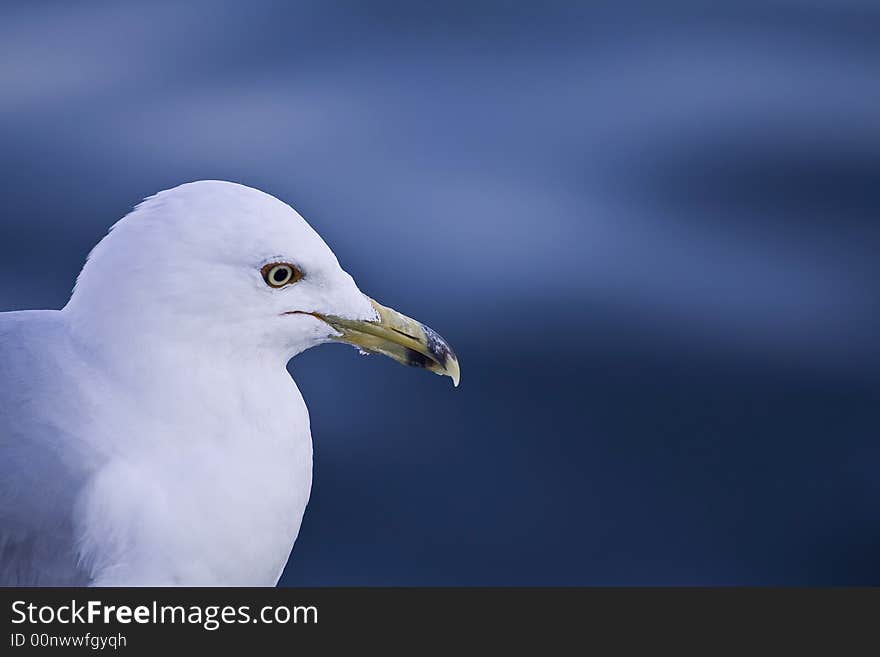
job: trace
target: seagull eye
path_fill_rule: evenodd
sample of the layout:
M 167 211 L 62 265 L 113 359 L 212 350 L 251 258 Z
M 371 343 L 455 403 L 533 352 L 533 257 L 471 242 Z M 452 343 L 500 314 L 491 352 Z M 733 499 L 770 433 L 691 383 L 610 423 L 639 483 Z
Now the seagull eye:
M 291 264 L 283 263 L 272 263 L 266 265 L 262 268 L 261 272 L 266 283 L 273 288 L 279 288 L 292 283 L 296 282 L 302 278 L 302 274 L 300 270 Z

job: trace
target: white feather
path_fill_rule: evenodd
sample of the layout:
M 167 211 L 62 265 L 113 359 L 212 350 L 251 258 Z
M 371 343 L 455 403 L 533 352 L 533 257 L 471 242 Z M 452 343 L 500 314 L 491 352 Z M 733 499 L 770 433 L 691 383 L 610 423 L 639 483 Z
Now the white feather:
M 307 314 L 282 315 L 293 310 L 368 319 L 375 311 L 323 241 L 293 209 L 267 194 L 232 183 L 204 181 L 184 185 L 147 199 L 113 228 L 93 251 L 64 310 L 0 313 L 0 584 L 13 585 L 275 585 L 297 536 L 311 486 L 312 447 L 307 407 L 284 366 L 293 355 L 329 339 L 332 328 Z M 302 281 L 277 291 L 266 285 L 259 272 L 263 264 L 276 261 L 293 262 L 305 272 Z

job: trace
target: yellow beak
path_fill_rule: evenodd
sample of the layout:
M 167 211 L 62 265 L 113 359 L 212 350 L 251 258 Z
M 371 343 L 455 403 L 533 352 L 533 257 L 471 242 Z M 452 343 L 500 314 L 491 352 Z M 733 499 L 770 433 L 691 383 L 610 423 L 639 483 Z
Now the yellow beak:
M 334 339 L 354 345 L 367 352 L 385 355 L 405 365 L 424 368 L 440 375 L 449 376 L 457 388 L 460 380 L 460 370 L 458 360 L 451 346 L 435 331 L 419 322 L 382 305 L 371 299 L 372 304 L 378 315 L 378 321 L 351 320 L 313 313 L 319 318 L 326 322 L 340 334 Z

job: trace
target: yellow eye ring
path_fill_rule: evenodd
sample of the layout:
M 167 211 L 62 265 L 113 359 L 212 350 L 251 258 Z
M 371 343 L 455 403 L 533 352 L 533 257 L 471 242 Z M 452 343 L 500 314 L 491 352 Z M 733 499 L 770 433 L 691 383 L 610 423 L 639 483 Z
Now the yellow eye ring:
M 271 263 L 262 267 L 261 273 L 265 282 L 271 287 L 276 288 L 280 288 L 298 281 L 302 278 L 302 272 L 295 266 L 288 263 Z

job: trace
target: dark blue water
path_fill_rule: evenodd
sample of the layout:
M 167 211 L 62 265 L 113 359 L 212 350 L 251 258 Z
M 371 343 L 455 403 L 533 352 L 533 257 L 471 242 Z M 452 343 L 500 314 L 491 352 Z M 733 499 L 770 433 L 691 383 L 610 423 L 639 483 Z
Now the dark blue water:
M 869 0 L 611 3 L 267 3 L 3 3 L 0 15 L 0 309 L 62 306 L 89 248 L 141 197 L 192 179 L 223 178 L 262 188 L 292 203 L 324 236 L 367 293 L 435 327 L 455 345 L 462 362 L 462 386 L 337 346 L 312 350 L 290 364 L 312 411 L 316 473 L 312 500 L 284 584 L 880 584 L 880 288 L 876 265 L 880 234 L 880 6 Z

